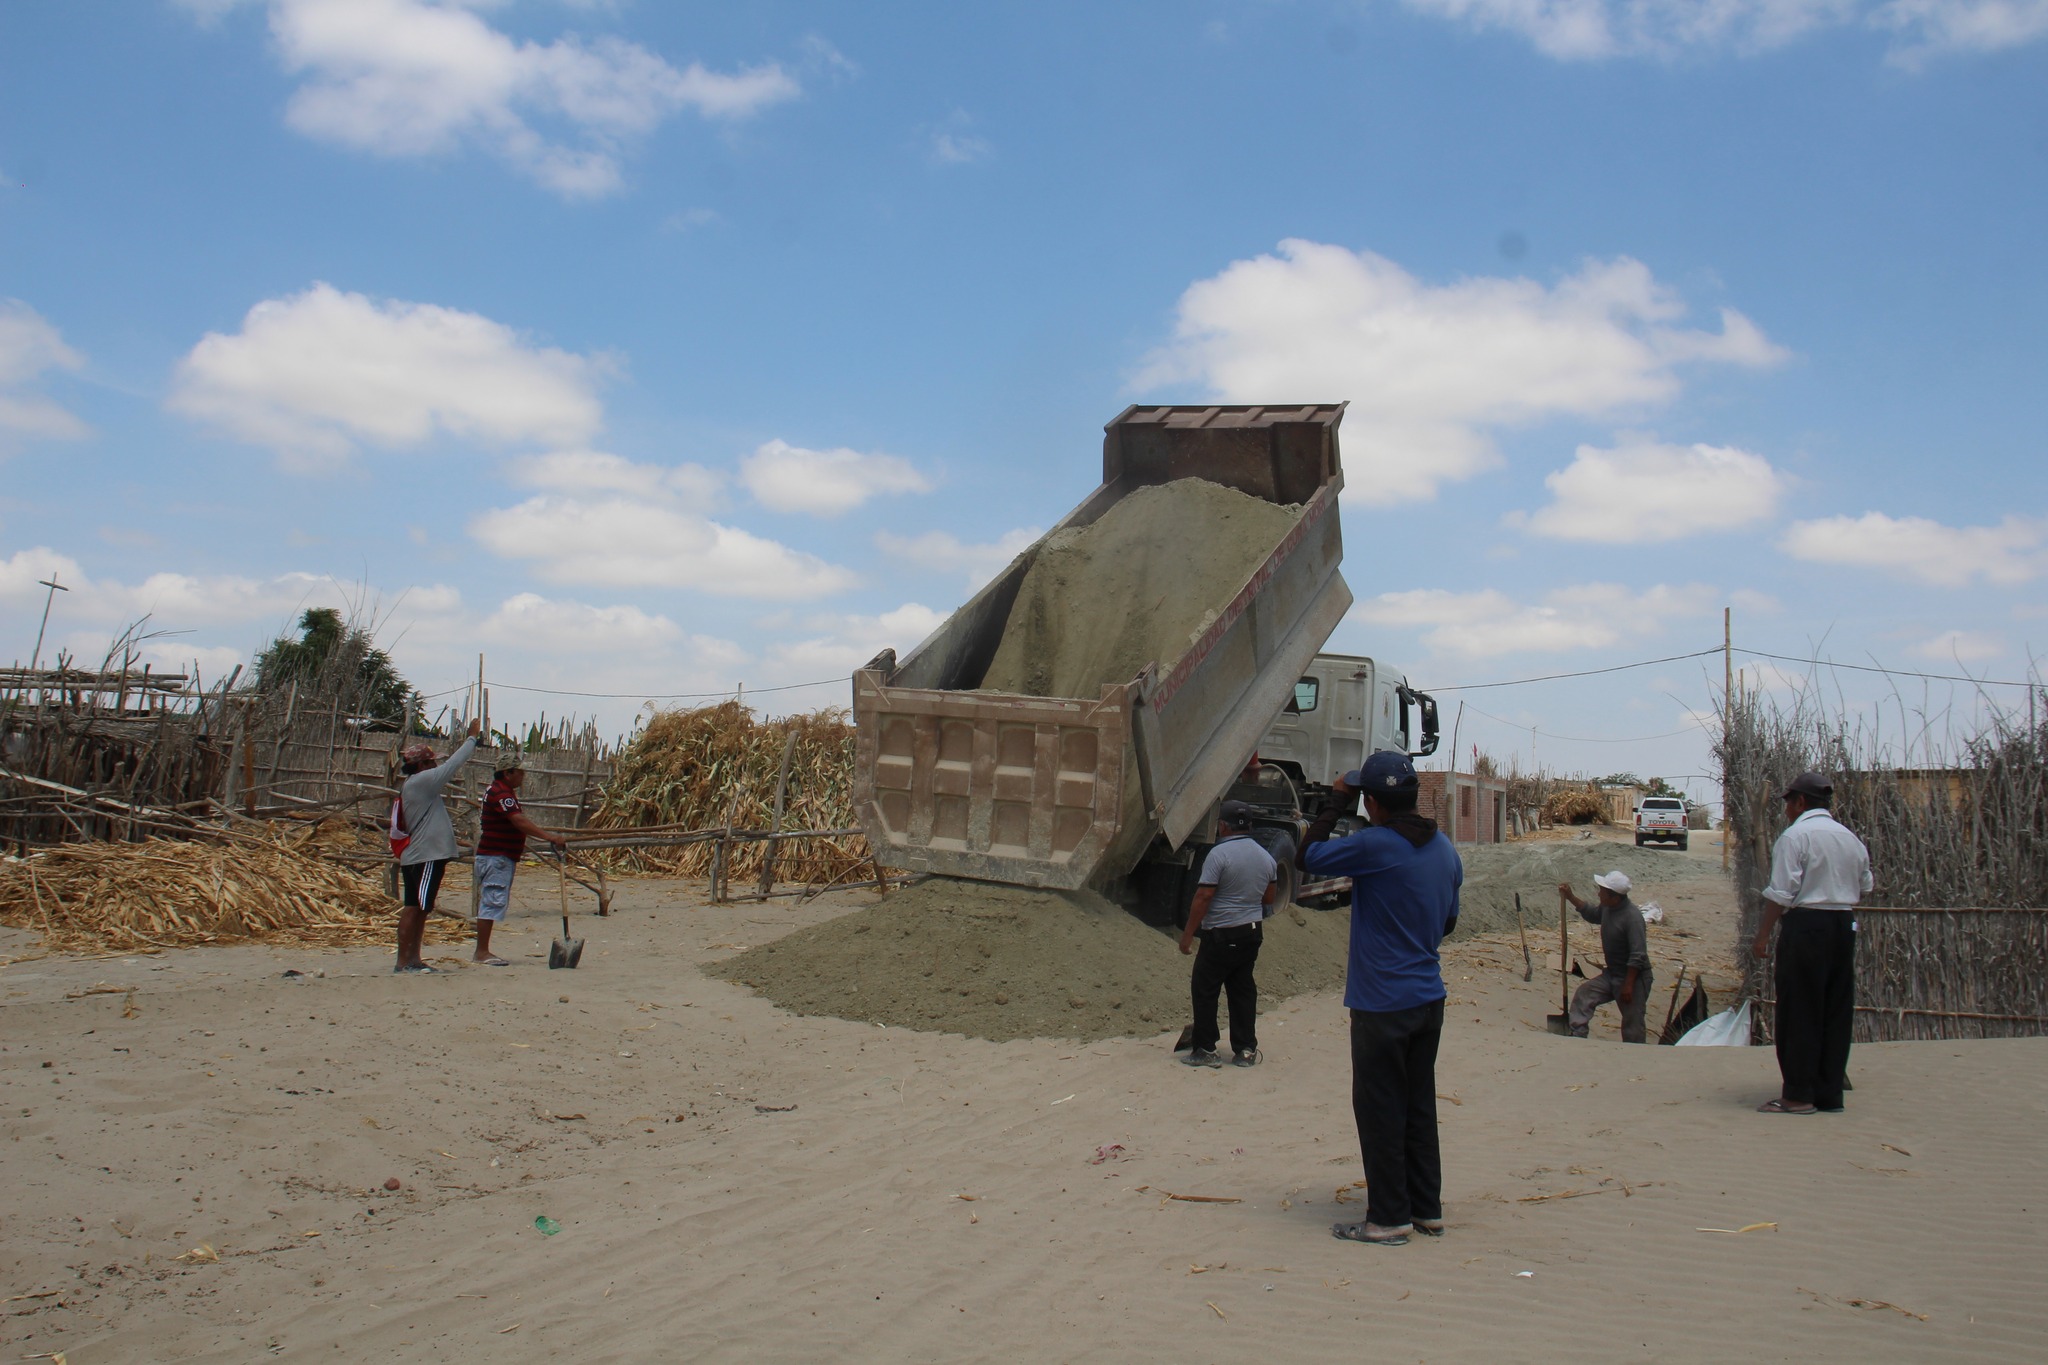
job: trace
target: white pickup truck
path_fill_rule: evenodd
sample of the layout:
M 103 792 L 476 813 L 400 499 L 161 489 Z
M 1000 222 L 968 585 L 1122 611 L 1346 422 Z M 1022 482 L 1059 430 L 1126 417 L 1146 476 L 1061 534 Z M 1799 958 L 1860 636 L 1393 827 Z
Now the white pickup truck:
M 1675 840 L 1679 849 L 1684 850 L 1688 845 L 1687 811 L 1684 799 L 1676 797 L 1646 796 L 1639 799 L 1634 811 L 1635 843 L 1639 848 L 1651 840 Z

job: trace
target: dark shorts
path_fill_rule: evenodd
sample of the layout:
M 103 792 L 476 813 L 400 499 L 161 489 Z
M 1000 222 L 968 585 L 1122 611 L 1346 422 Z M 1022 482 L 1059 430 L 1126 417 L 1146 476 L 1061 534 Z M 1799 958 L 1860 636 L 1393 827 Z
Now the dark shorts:
M 440 859 L 421 863 L 405 864 L 401 867 L 404 891 L 402 903 L 405 908 L 421 909 L 429 913 L 433 911 L 437 895 L 443 880 L 448 860 Z

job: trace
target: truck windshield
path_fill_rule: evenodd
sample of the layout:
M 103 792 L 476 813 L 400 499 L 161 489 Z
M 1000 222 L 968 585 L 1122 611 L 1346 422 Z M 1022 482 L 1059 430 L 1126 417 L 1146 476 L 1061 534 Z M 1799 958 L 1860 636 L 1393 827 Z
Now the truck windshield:
M 1295 684 L 1293 698 L 1287 709 L 1290 713 L 1306 713 L 1314 710 L 1317 706 L 1319 689 L 1319 680 L 1313 677 L 1303 677 Z

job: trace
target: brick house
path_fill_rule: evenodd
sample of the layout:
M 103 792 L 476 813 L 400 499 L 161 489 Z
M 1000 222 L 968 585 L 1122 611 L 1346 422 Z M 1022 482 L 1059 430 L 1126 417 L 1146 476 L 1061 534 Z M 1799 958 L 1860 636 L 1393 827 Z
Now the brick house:
M 1440 828 L 1455 843 L 1496 843 L 1504 840 L 1507 823 L 1506 782 L 1499 778 L 1434 770 L 1421 771 L 1417 812 L 1437 820 Z

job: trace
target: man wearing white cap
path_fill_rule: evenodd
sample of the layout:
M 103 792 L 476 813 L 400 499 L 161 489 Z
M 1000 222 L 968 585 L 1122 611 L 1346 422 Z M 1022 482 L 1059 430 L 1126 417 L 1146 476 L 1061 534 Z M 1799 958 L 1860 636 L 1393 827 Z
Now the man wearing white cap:
M 1598 904 L 1590 906 L 1576 895 L 1568 883 L 1560 885 L 1560 890 L 1584 919 L 1599 926 L 1606 967 L 1602 973 L 1585 981 L 1572 998 L 1567 1019 L 1574 1037 L 1586 1037 L 1593 1014 L 1600 1006 L 1613 1001 L 1620 1006 L 1623 1042 L 1646 1043 L 1645 1011 L 1652 986 L 1651 962 L 1647 953 L 1645 924 L 1641 912 L 1628 897 L 1632 881 L 1619 869 L 1594 877 L 1598 892 Z

